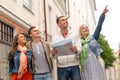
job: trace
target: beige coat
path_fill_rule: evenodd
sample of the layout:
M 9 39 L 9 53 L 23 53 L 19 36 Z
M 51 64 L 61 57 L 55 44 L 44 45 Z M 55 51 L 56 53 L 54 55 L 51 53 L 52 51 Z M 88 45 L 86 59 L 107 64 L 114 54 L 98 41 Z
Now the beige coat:
M 45 51 L 45 56 L 49 66 L 50 71 L 52 72 L 53 70 L 53 66 L 52 61 L 50 55 L 50 48 L 48 43 L 44 41 L 40 41 L 42 44 Z M 27 43 L 27 47 L 32 50 L 32 41 L 30 41 Z M 35 69 L 34 65 L 35 67 L 34 63 L 35 65 L 34 57 L 33 55 L 32 59 L 33 57 L 32 61 L 32 65 L 33 71 L 34 74 L 34 70 Z

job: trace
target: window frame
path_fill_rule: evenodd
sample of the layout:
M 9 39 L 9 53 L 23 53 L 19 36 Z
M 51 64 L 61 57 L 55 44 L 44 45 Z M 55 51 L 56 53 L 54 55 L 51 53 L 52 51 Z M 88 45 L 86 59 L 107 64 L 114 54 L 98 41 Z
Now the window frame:
M 5 23 L 0 20 L 0 43 L 5 43 L 3 44 L 11 45 L 13 41 L 14 33 L 14 28 L 11 26 Z
M 32 0 L 23 0 L 23 6 L 31 12 L 33 11 L 33 1 Z M 26 2 L 28 1 L 28 3 Z

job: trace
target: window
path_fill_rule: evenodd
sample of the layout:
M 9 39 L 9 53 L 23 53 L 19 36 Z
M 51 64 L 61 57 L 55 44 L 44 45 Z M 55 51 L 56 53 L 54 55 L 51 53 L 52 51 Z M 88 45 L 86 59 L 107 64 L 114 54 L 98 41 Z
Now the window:
M 32 0 L 23 0 L 23 5 L 27 8 L 32 11 Z
M 1 21 L 0 22 L 0 42 L 8 43 L 11 44 L 13 40 L 13 34 L 14 28 L 5 23 Z

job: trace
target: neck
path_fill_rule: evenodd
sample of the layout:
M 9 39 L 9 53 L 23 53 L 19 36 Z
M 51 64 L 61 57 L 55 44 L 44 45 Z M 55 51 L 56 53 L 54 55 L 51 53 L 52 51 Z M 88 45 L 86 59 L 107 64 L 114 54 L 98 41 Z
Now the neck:
M 38 38 L 31 38 L 33 39 L 33 43 L 37 43 L 41 41 L 40 38 L 36 37 Z
M 22 47 L 26 46 L 25 45 L 24 43 L 19 43 L 18 45 Z
M 86 39 L 87 36 L 83 36 L 83 39 Z
M 83 35 L 83 39 L 85 39 L 90 35 Z
M 68 33 L 68 29 L 63 29 L 62 28 L 61 33 L 64 34 Z

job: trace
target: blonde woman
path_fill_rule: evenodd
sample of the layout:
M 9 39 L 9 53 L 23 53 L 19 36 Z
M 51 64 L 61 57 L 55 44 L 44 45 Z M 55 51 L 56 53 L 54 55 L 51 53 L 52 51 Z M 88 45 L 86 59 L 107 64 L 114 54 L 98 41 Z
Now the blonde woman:
M 80 30 L 81 41 L 83 48 L 79 58 L 80 63 L 81 67 L 81 80 L 104 80 L 104 75 L 102 67 L 98 59 L 98 57 L 102 51 L 102 50 L 99 45 L 97 41 L 99 37 L 101 29 L 102 29 L 102 25 L 104 21 L 105 17 L 105 15 L 108 11 L 107 6 L 106 6 L 101 15 L 99 19 L 98 24 L 95 31 L 93 35 L 90 35 L 90 33 L 87 25 L 86 24 L 82 24 L 80 27 L 79 32 Z

